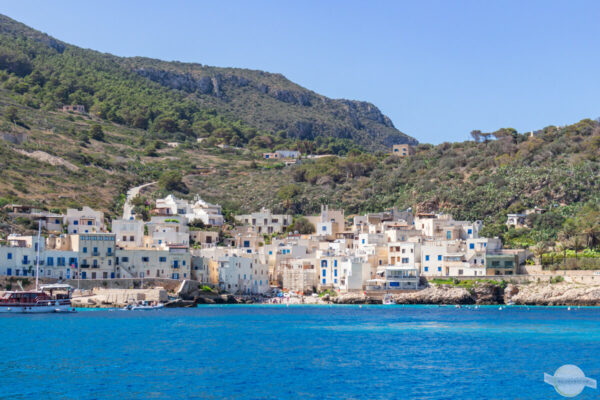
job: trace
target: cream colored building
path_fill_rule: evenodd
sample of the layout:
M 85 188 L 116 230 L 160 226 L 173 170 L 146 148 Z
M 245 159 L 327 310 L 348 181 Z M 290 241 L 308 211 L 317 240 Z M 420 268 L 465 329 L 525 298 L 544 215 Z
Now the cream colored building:
M 192 266 L 190 252 L 183 249 L 174 248 L 167 250 L 141 249 L 133 250 L 117 250 L 116 257 L 116 269 L 121 278 L 164 278 L 180 280 L 191 278 L 191 270 Z

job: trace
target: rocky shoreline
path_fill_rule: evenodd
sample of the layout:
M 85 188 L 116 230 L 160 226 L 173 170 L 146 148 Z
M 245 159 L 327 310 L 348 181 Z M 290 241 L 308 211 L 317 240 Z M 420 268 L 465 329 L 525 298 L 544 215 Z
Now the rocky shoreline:
M 568 283 L 546 284 L 510 284 L 505 287 L 488 283 L 481 283 L 469 288 L 447 285 L 432 285 L 417 291 L 391 295 L 393 302 L 397 304 L 414 305 L 426 304 L 435 305 L 500 305 L 505 304 L 551 306 L 600 306 L 600 286 L 594 286 Z M 381 304 L 381 299 L 363 294 L 344 294 L 330 299 L 333 304 Z
M 430 285 L 419 290 L 390 295 L 393 303 L 407 305 L 500 305 L 505 304 L 551 306 L 600 306 L 600 285 L 586 285 L 562 282 L 553 284 L 541 283 L 499 285 L 488 282 L 480 282 L 468 287 L 457 285 Z M 242 296 L 206 291 L 190 287 L 186 288 L 182 287 L 177 293 L 177 299 L 169 301 L 163 288 L 130 290 L 106 290 L 98 289 L 88 295 L 74 298 L 73 305 L 77 307 L 121 307 L 131 299 L 163 302 L 167 308 L 186 307 L 195 307 L 202 304 L 333 304 L 382 304 L 383 294 L 348 293 L 336 295 L 327 294 L 321 297 L 296 297 L 285 299 L 260 296 Z

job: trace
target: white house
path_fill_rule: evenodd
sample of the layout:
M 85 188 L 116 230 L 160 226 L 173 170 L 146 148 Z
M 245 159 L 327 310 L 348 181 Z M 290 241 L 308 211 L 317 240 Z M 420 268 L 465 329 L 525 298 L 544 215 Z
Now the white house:
M 231 255 L 233 256 L 223 257 L 218 260 L 219 266 L 219 285 L 221 289 L 231 293 L 248 294 L 260 294 L 264 293 L 269 289 L 268 274 L 268 269 L 267 265 L 259 263 L 256 257 L 242 257 Z
M 100 211 L 96 211 L 85 205 L 82 210 L 74 209 L 67 209 L 66 220 L 69 234 L 79 234 L 101 232 L 107 231 L 104 222 L 104 213 Z

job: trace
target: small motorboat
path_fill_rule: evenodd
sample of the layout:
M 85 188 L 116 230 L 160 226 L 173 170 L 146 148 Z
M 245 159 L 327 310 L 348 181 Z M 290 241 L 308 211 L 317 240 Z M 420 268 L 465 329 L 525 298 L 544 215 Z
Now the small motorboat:
M 391 305 L 395 304 L 395 303 L 392 296 L 390 294 L 386 294 L 383 298 L 382 303 L 384 305 Z
M 164 308 L 164 304 L 162 303 L 149 303 L 146 301 L 145 301 L 135 304 L 129 304 L 121 309 L 124 310 L 129 311 L 146 310 L 155 310 Z

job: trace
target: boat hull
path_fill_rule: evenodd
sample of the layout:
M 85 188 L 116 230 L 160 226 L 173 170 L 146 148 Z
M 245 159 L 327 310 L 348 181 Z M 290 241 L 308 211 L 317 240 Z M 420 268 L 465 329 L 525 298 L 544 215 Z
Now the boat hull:
M 52 301 L 44 301 L 43 304 L 22 305 L 18 304 L 4 305 L 5 304 L 0 305 L 0 313 L 53 313 L 70 312 L 72 311 L 72 307 L 70 302 Z

